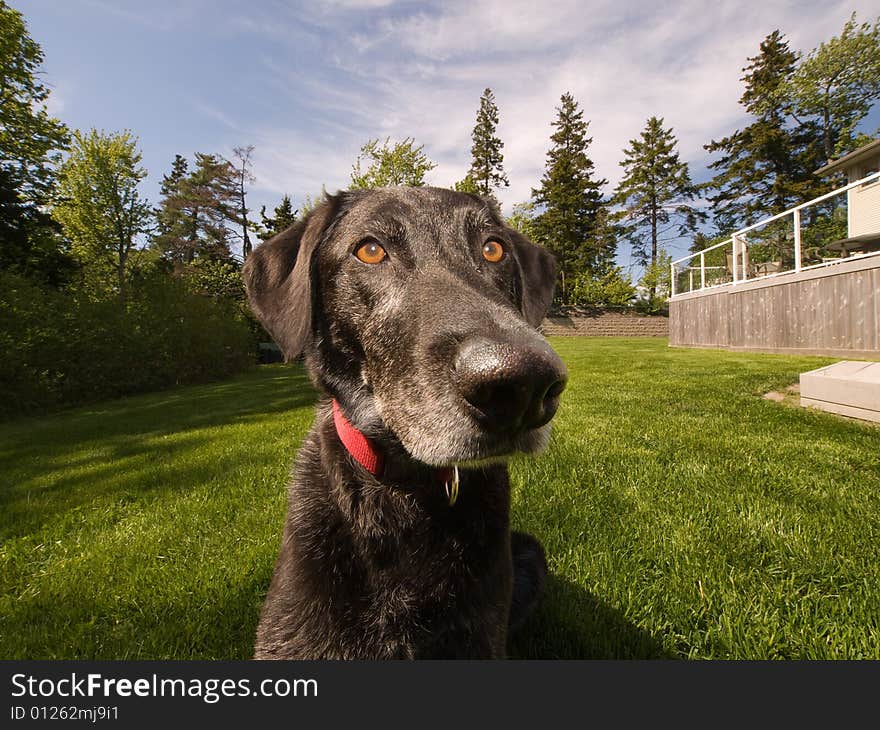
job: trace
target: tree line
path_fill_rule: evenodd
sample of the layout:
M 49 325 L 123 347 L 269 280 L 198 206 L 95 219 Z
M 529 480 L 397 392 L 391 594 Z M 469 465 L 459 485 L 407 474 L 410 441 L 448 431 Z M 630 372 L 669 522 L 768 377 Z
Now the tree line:
M 213 155 L 196 155 L 191 172 L 181 157 L 165 180 L 161 202 L 155 210 L 137 189 L 146 176 L 136 138 L 130 132 L 74 131 L 47 112 L 48 88 L 41 79 L 42 50 L 29 34 L 22 14 L 0 1 L 0 317 L 0 417 L 227 376 L 252 364 L 261 334 L 243 304 L 243 286 L 231 245 L 246 253 L 251 244 L 244 194 L 248 183 L 251 148 L 236 150 L 232 161 Z
M 253 145 L 237 146 L 229 158 L 208 151 L 176 156 L 162 180 L 158 202 L 154 206 L 140 194 L 139 185 L 146 175 L 136 137 L 129 131 L 71 130 L 47 111 L 48 88 L 41 80 L 42 49 L 29 35 L 23 15 L 0 0 L 0 331 L 6 351 L 18 353 L 0 366 L 10 392 L 6 403 L 31 402 L 37 407 L 225 375 L 252 362 L 257 342 L 266 337 L 245 307 L 240 268 L 257 243 L 287 228 L 322 200 L 322 194 L 302 200 L 297 208 L 286 194 L 270 214 L 264 206 L 255 216 L 247 201 L 253 182 Z M 828 159 L 865 141 L 855 130 L 880 95 L 880 21 L 859 24 L 854 14 L 840 33 L 804 56 L 793 50 L 779 30 L 768 35 L 744 67 L 742 104 L 750 123 L 704 146 L 713 156 L 711 181 L 697 186 L 679 152 L 675 131 L 655 114 L 622 152 L 620 181 L 611 192 L 590 157 L 593 141 L 583 109 L 571 93 L 562 93 L 553 123 L 543 173 L 527 200 L 514 206 L 508 221 L 554 253 L 559 263 L 558 304 L 662 308 L 668 283 L 669 239 L 691 236 L 695 250 L 745 223 L 812 198 L 826 186 L 812 174 Z M 423 184 L 436 165 L 413 137 L 399 141 L 370 139 L 362 147 L 351 169 L 349 188 Z M 498 127 L 500 114 L 492 89 L 486 88 L 480 98 L 471 137 L 470 166 L 454 189 L 491 198 L 509 184 Z M 619 245 L 626 244 L 645 271 L 637 286 L 615 263 Z M 81 333 L 101 329 L 110 348 L 99 358 L 109 370 L 96 369 L 94 338 Z M 132 343 L 150 325 L 165 334 L 146 352 Z
M 681 160 L 674 130 L 656 115 L 648 118 L 642 131 L 622 152 L 620 182 L 606 195 L 607 180 L 599 175 L 590 156 L 589 121 L 572 93 L 563 94 L 557 107 L 544 172 L 530 199 L 515 205 L 509 221 L 555 254 L 559 265 L 558 303 L 602 306 L 631 304 L 638 290 L 615 262 L 619 243 L 629 244 L 633 259 L 644 267 L 637 305 L 653 312 L 663 307 L 669 284 L 669 255 L 665 249 L 673 239 L 690 238 L 693 252 L 726 238 L 738 228 L 807 201 L 827 191 L 829 183 L 813 174 L 828 161 L 873 139 L 855 131 L 880 96 L 880 19 L 859 24 L 854 13 L 838 34 L 805 55 L 793 50 L 779 29 L 772 32 L 760 43 L 758 54 L 747 59 L 741 79 L 745 89 L 739 101 L 749 120 L 749 124 L 703 146 L 713 157 L 709 165 L 714 177 L 702 184 L 693 183 L 688 164 Z M 489 197 L 510 184 L 503 166 L 503 143 L 496 133 L 500 114 L 491 88 L 482 93 L 473 130 L 470 169 L 452 188 Z M 363 147 L 351 181 L 353 188 L 395 184 L 421 185 L 434 164 L 412 137 L 393 145 L 372 139 Z M 820 255 L 821 245 L 843 234 L 833 201 L 811 212 L 816 255 Z M 767 256 L 780 257 L 785 237 L 773 228 Z M 361 170 L 362 157 L 373 162 L 365 172 Z

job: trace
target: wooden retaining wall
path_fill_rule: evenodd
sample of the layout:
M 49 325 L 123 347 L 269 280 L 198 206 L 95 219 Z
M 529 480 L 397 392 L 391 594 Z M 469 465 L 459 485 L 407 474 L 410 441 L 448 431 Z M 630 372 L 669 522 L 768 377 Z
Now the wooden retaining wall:
M 880 357 L 880 256 L 852 258 L 827 267 L 746 282 L 741 284 L 678 295 L 669 302 L 669 337 L 671 346 L 720 348 L 768 352 L 857 357 Z
M 550 316 L 542 322 L 541 331 L 547 336 L 563 336 L 570 335 L 624 337 L 668 337 L 668 318 L 660 315 L 653 316 L 631 313 L 609 312 L 599 312 L 595 314 L 575 314 L 568 316 Z

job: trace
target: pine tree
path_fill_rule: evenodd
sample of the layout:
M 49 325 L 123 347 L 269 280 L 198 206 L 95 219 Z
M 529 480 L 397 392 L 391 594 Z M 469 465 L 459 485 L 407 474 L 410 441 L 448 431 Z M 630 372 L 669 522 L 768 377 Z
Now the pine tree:
M 163 238 L 169 238 L 175 235 L 186 238 L 185 233 L 191 226 L 190 221 L 184 217 L 176 206 L 168 205 L 167 200 L 182 195 L 181 186 L 188 175 L 188 162 L 182 155 L 176 154 L 172 166 L 171 172 L 163 176 L 160 191 L 163 202 L 154 211 L 157 223 L 156 239 Z
M 160 188 L 160 195 L 167 196 L 179 193 L 181 181 L 186 178 L 188 171 L 188 162 L 183 156 L 176 154 L 172 165 L 172 169 L 170 173 L 164 176 Z
M 176 157 L 173 172 L 164 178 L 163 185 L 164 196 L 157 211 L 160 229 L 152 244 L 167 259 L 178 264 L 190 264 L 197 258 L 231 260 L 230 240 L 234 234 L 230 225 L 241 225 L 241 218 L 238 212 L 240 197 L 235 168 L 227 161 L 214 154 L 195 153 L 195 169 L 189 174 L 182 177 L 185 167 Z
M 713 208 L 714 221 L 719 231 L 727 232 L 805 201 L 818 194 L 821 183 L 811 173 L 821 165 L 822 156 L 817 142 L 821 135 L 815 123 L 805 120 L 800 124 L 786 118 L 785 107 L 781 95 L 796 66 L 797 54 L 789 49 L 788 43 L 777 29 L 761 43 L 759 55 L 748 59 L 749 63 L 743 70 L 745 87 L 740 103 L 754 120 L 751 124 L 718 141 L 712 141 L 704 148 L 712 153 L 720 153 L 721 157 L 708 166 L 718 172 L 707 187 L 715 193 L 708 196 Z
M 642 265 L 654 265 L 657 261 L 660 242 L 676 236 L 683 236 L 696 230 L 697 224 L 705 215 L 692 204 L 698 198 L 698 189 L 691 181 L 687 163 L 681 161 L 676 150 L 677 141 L 671 128 L 663 129 L 663 118 L 650 117 L 639 139 L 630 140 L 628 148 L 624 149 L 624 160 L 620 163 L 625 172 L 615 191 L 613 202 L 623 207 L 617 217 L 625 223 L 620 232 L 630 240 L 635 259 Z
M 239 194 L 235 169 L 229 162 L 218 155 L 211 154 L 195 153 L 196 167 L 191 176 L 184 183 L 185 194 L 199 207 L 201 216 L 198 221 L 204 240 L 203 253 L 213 258 L 225 259 L 231 257 L 230 244 L 231 238 L 235 235 L 230 226 L 240 226 L 242 222 L 238 212 Z
M 608 259 L 607 241 L 604 236 L 597 238 L 597 219 L 603 207 L 601 189 L 608 181 L 604 179 L 594 179 L 594 164 L 586 153 L 593 139 L 587 136 L 588 122 L 583 120 L 583 114 L 572 94 L 562 94 L 556 120 L 551 125 L 557 129 L 551 137 L 552 144 L 547 154 L 546 168 L 539 188 L 532 191 L 534 202 L 543 209 L 534 222 L 535 236 L 555 254 L 558 262 L 561 281 L 560 291 L 564 302 L 567 294 L 566 280 L 586 270 L 597 274 Z
M 491 88 L 486 88 L 480 99 L 480 105 L 472 135 L 473 143 L 471 149 L 472 161 L 468 176 L 475 184 L 479 194 L 489 197 L 496 188 L 509 186 L 509 181 L 503 169 L 503 143 L 496 134 L 499 115 Z
M 582 248 L 575 260 L 575 268 L 594 277 L 604 277 L 616 267 L 615 260 L 618 240 L 621 236 L 620 226 L 612 214 L 608 204 L 604 201 L 596 212 L 587 245 Z
M 261 218 L 263 230 L 259 233 L 259 237 L 264 241 L 269 239 L 293 225 L 296 221 L 297 217 L 297 211 L 293 209 L 291 200 L 289 195 L 285 194 L 282 199 L 279 205 L 275 207 L 273 217 L 269 217 L 265 215 L 265 205 L 261 209 Z

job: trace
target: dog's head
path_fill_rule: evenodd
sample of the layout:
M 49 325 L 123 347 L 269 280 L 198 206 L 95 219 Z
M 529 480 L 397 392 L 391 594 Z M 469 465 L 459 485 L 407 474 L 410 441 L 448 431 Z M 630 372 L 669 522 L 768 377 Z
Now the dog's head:
M 393 434 L 414 459 L 437 467 L 505 458 L 517 451 L 528 453 L 544 448 L 567 376 L 564 365 L 537 329 L 552 300 L 556 267 L 552 256 L 503 223 L 495 208 L 478 197 L 435 188 L 390 188 L 333 195 L 299 223 L 255 249 L 243 271 L 252 309 L 290 360 L 302 354 L 317 386 L 337 399 L 354 425 L 371 437 Z

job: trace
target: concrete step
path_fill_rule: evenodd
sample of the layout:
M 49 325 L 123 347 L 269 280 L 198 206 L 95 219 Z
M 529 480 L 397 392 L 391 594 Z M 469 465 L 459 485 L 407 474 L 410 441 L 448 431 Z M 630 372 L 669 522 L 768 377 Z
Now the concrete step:
M 880 422 L 880 362 L 852 361 L 841 361 L 831 365 L 801 374 L 800 379 L 801 405 L 819 408 L 826 411 L 864 420 Z

